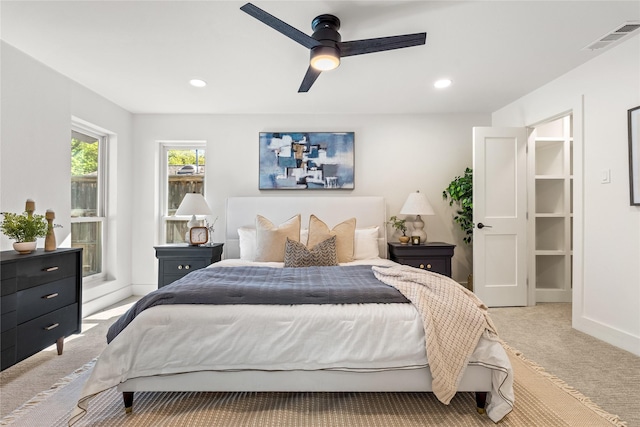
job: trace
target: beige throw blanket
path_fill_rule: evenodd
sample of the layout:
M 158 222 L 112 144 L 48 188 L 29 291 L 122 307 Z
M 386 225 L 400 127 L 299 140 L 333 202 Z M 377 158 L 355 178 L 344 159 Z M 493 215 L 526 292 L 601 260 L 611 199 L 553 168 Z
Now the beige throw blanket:
M 448 404 L 455 394 L 469 359 L 484 331 L 490 339 L 497 339 L 496 330 L 488 314 L 486 306 L 471 292 L 448 277 L 408 266 L 403 265 L 386 268 L 373 266 L 372 268 L 377 279 L 397 289 L 415 305 L 422 318 L 425 332 L 427 357 L 433 379 L 432 387 L 435 395 L 443 404 Z

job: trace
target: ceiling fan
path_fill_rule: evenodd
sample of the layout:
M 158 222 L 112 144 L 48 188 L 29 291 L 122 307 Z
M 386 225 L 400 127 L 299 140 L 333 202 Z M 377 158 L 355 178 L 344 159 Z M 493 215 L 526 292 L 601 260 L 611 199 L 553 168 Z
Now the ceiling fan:
M 308 92 L 311 87 L 322 71 L 334 70 L 340 63 L 340 58 L 344 57 L 416 46 L 425 44 L 427 32 L 394 36 L 342 42 L 341 37 L 337 30 L 340 28 L 340 21 L 336 16 L 328 14 L 320 15 L 313 19 L 311 27 L 315 32 L 310 36 L 297 29 L 250 3 L 246 3 L 240 9 L 250 15 L 309 49 L 310 49 L 310 64 L 304 77 L 298 92 Z

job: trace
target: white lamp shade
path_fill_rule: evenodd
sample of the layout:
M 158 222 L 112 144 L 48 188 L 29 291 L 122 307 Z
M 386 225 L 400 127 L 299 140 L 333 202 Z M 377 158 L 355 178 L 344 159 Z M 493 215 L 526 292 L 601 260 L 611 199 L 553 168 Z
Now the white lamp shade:
M 212 212 L 206 201 L 202 195 L 198 193 L 187 193 L 184 197 L 182 201 L 175 214 L 179 216 L 211 215 Z
M 410 215 L 434 215 L 435 213 L 426 195 L 418 191 L 414 193 L 410 193 L 403 206 L 399 214 Z

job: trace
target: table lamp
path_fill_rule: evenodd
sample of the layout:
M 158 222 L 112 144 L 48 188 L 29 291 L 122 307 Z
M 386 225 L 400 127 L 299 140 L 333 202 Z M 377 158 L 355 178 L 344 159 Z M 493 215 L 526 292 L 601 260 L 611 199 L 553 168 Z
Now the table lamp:
M 198 193 L 186 193 L 175 214 L 177 216 L 191 216 L 191 218 L 187 224 L 189 229 L 196 226 L 200 226 L 201 224 L 199 220 L 197 220 L 196 215 L 206 216 L 213 214 L 202 194 Z M 187 236 L 189 235 L 189 231 L 187 231 Z
M 415 193 L 410 193 L 403 206 L 399 214 L 408 215 L 417 215 L 413 223 L 413 229 L 412 236 L 420 236 L 420 242 L 427 243 L 427 235 L 424 229 L 425 225 L 420 216 L 421 215 L 434 215 L 435 213 L 428 199 L 425 194 L 416 191 Z

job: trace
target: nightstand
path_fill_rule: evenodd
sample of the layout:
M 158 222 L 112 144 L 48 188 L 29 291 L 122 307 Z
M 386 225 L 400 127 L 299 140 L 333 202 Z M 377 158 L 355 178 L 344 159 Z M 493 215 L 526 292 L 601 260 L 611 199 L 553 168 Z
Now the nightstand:
M 389 259 L 398 263 L 428 270 L 451 277 L 451 260 L 454 253 L 455 245 L 441 242 L 428 242 L 420 245 L 402 244 L 395 242 L 388 242 Z
M 181 278 L 192 271 L 206 267 L 211 264 L 221 260 L 223 245 L 222 243 L 215 243 L 205 246 L 195 246 L 184 244 L 175 244 L 155 246 L 156 253 L 156 257 L 159 261 L 158 276 L 158 288 L 165 286 Z

